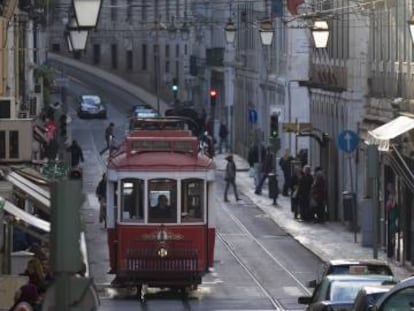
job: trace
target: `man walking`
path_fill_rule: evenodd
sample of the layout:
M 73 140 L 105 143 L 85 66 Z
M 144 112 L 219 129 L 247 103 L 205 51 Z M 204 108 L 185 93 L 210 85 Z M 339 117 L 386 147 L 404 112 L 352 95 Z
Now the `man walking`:
M 114 124 L 112 121 L 105 130 L 105 136 L 106 146 L 101 152 L 100 150 L 100 155 L 102 155 L 105 151 L 109 150 L 110 152 L 110 147 L 111 149 L 113 145 L 114 131 Z
M 271 147 L 268 147 L 265 154 L 263 163 L 262 168 L 262 174 L 259 182 L 254 193 L 260 195 L 262 190 L 263 185 L 266 179 L 273 170 L 274 168 L 273 162 L 274 160 L 272 152 Z
M 282 191 L 283 196 L 288 196 L 289 194 L 289 189 L 291 189 L 291 180 L 292 178 L 291 173 L 292 175 L 291 168 L 291 163 L 293 159 L 293 158 L 290 154 L 290 153 L 289 149 L 286 149 L 284 154 L 282 158 L 279 160 L 279 164 L 283 172 L 284 178 L 283 190 Z
M 77 167 L 80 163 L 84 161 L 83 153 L 81 148 L 75 139 L 74 141 L 73 139 L 72 143 L 67 150 L 68 151 L 71 153 L 71 164 L 72 168 L 73 168 Z
M 237 189 L 235 181 L 236 175 L 236 166 L 233 160 L 233 156 L 229 154 L 226 158 L 227 162 L 224 180 L 225 178 L 226 184 L 224 194 L 224 202 L 229 202 L 227 194 L 228 194 L 228 190 L 230 185 L 232 185 L 236 201 L 240 200 L 238 196 Z

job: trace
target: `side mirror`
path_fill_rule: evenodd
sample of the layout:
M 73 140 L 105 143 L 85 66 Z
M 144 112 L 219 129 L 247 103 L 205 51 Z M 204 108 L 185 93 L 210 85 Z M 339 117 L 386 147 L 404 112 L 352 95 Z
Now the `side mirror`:
M 302 296 L 298 297 L 298 303 L 301 304 L 307 304 L 307 305 L 311 303 L 312 301 L 312 297 L 310 296 Z
M 317 281 L 315 280 L 311 280 L 313 281 L 309 281 L 307 284 L 307 287 L 311 288 L 315 288 L 317 285 Z

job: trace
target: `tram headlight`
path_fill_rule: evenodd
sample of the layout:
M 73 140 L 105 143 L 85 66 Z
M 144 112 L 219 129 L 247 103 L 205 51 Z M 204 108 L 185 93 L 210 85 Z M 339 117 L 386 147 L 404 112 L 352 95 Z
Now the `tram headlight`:
M 167 255 L 168 257 L 168 250 L 166 248 L 162 247 L 158 250 L 158 256 L 162 258 L 166 257 Z

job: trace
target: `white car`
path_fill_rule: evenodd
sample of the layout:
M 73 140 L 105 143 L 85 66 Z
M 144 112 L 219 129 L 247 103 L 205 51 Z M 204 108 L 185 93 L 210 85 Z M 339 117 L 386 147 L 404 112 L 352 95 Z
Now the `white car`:
M 107 111 L 99 96 L 95 95 L 81 95 L 80 98 L 79 103 L 78 114 L 79 118 L 107 118 Z

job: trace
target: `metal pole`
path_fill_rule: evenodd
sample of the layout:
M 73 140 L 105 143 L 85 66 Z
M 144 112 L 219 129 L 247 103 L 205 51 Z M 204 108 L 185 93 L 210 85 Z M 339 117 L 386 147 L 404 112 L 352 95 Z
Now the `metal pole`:
M 378 171 L 379 155 L 378 150 L 376 145 L 368 145 L 367 152 L 367 173 L 368 177 L 372 179 L 372 207 L 373 237 L 373 258 L 376 259 L 378 258 L 378 213 L 379 206 L 378 189 Z
M 350 154 L 348 157 L 348 162 L 350 178 L 350 186 L 352 197 L 352 210 L 353 220 L 352 218 L 353 224 L 354 238 L 354 242 L 357 243 L 357 216 L 356 211 L 357 213 L 356 206 L 354 189 L 353 180 L 352 161 L 352 157 Z
M 159 113 L 161 113 L 160 108 L 160 104 L 159 85 L 159 78 L 160 72 L 159 74 L 160 66 L 160 60 L 159 33 L 159 21 L 157 16 L 155 21 L 156 23 L 156 49 L 154 55 L 155 74 L 156 80 L 155 82 L 156 86 L 157 107 L 158 114 Z

